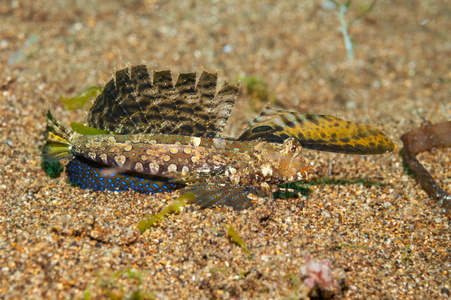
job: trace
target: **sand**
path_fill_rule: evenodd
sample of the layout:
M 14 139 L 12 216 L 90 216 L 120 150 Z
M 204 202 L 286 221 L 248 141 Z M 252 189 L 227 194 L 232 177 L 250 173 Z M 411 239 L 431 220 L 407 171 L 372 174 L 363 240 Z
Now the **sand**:
M 123 299 L 235 298 L 280 299 L 295 295 L 304 278 L 300 272 L 308 254 L 315 261 L 330 260 L 332 272 L 344 288 L 336 288 L 334 297 L 342 299 L 443 299 L 451 296 L 451 239 L 450 220 L 402 168 L 400 136 L 412 127 L 451 120 L 451 44 L 449 40 L 451 7 L 447 1 L 378 1 L 372 11 L 349 28 L 354 47 L 354 61 L 348 62 L 335 10 L 324 8 L 319 1 L 70 1 L 0 1 L 0 299 Z M 238 212 L 223 208 L 202 209 L 187 205 L 181 213 L 171 215 L 141 235 L 135 225 L 145 214 L 155 214 L 178 196 L 178 192 L 150 196 L 127 192 L 92 192 L 69 186 L 66 175 L 52 180 L 42 171 L 40 153 L 45 127 L 44 110 L 51 108 L 55 116 L 65 124 L 85 119 L 85 111 L 65 111 L 58 97 L 72 97 L 91 86 L 100 86 L 110 79 L 114 70 L 143 62 L 152 70 L 171 69 L 176 73 L 200 70 L 218 71 L 223 80 L 254 76 L 266 84 L 271 105 L 298 111 L 332 115 L 356 122 L 376 125 L 398 144 L 397 150 L 390 154 L 374 156 L 343 155 L 307 150 L 303 153 L 314 165 L 314 177 L 330 177 L 335 183 L 307 186 L 312 191 L 307 197 L 265 200 L 256 209 Z M 244 86 L 226 133 L 232 135 L 239 133 L 266 104 L 265 100 L 256 100 Z M 443 188 L 450 192 L 451 149 L 442 149 L 420 154 L 419 158 Z M 224 224 L 232 225 L 247 245 L 251 258 L 228 238 Z M 347 21 L 359 15 L 371 1 L 353 1 L 346 16 Z

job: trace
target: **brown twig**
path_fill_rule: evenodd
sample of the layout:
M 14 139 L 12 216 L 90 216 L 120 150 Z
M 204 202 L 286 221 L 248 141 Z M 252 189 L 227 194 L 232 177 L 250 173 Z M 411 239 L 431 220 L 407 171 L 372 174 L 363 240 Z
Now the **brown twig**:
M 434 148 L 443 148 L 451 146 L 451 121 L 450 121 L 413 129 L 401 136 L 404 146 L 404 158 L 408 168 L 412 171 L 417 182 L 423 190 L 425 190 L 430 197 L 438 202 L 443 209 L 445 214 L 451 215 L 451 196 L 438 185 L 427 170 L 423 167 L 416 157 L 415 155 L 421 152 L 433 149 Z

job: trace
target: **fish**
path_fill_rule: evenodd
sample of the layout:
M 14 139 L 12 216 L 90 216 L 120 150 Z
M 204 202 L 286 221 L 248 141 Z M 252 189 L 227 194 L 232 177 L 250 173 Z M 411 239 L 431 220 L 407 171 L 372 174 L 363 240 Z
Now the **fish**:
M 77 132 L 89 135 L 97 134 L 142 133 L 164 133 L 183 134 L 202 137 L 207 136 L 211 137 L 219 135 L 225 125 L 238 93 L 239 85 L 225 83 L 217 92 L 217 74 L 203 71 L 198 80 L 195 72 L 180 74 L 175 85 L 172 81 L 172 76 L 169 70 L 155 71 L 151 77 L 145 65 L 136 65 L 116 72 L 113 77 L 107 84 L 88 112 L 87 126 L 77 123 L 72 123 L 71 127 Z M 76 155 L 66 166 L 66 172 L 71 183 L 83 188 L 99 191 L 106 190 L 122 191 L 131 190 L 143 193 L 152 193 L 169 192 L 185 186 L 185 184 L 169 182 L 165 179 L 129 171 L 124 173 L 119 169 L 96 163 Z M 104 176 L 98 175 L 106 170 L 110 181 L 104 182 Z M 195 183 L 190 186 L 196 188 Z
M 86 125 L 73 123 L 70 129 L 60 124 L 49 111 L 47 117 L 46 144 L 43 149 L 43 161 L 50 162 L 71 158 L 66 171 L 71 182 L 92 190 L 130 190 L 142 193 L 160 193 L 181 189 L 182 193 L 194 192 L 194 202 L 202 207 L 230 206 L 238 210 L 252 207 L 260 197 L 272 197 L 272 193 L 280 184 L 306 179 L 312 163 L 305 160 L 301 153 L 303 148 L 353 154 L 378 154 L 393 151 L 395 145 L 376 127 L 346 121 L 332 116 L 306 114 L 267 107 L 237 138 L 221 136 L 239 92 L 239 84 L 229 84 L 226 80 L 221 88 L 217 88 L 217 74 L 203 71 L 198 80 L 195 72 L 180 74 L 174 84 L 170 70 L 156 71 L 151 75 L 145 65 L 136 65 L 117 71 L 94 102 L 88 112 Z
M 43 161 L 52 162 L 62 159 L 76 157 L 97 164 L 112 167 L 125 176 L 126 172 L 132 172 L 146 176 L 164 177 L 171 183 L 178 183 L 188 185 L 187 191 L 197 191 L 196 201 L 199 205 L 207 207 L 214 205 L 222 204 L 245 208 L 249 207 L 235 199 L 243 199 L 244 203 L 256 196 L 270 193 L 273 188 L 284 183 L 305 179 L 311 165 L 301 156 L 302 148 L 298 140 L 291 138 L 280 144 L 257 140 L 244 142 L 220 138 L 205 138 L 167 134 L 116 134 L 82 135 L 58 123 L 49 111 L 48 137 L 43 152 Z M 93 172 L 88 165 L 86 171 L 81 169 L 82 176 L 97 177 L 98 184 L 90 185 L 95 189 L 102 185 L 122 189 L 131 182 L 129 176 L 127 180 L 115 180 L 106 174 L 102 175 L 102 169 Z M 219 192 L 214 189 L 207 192 L 206 185 L 198 181 L 205 181 L 211 186 L 220 186 L 222 195 L 230 197 L 225 201 L 217 197 L 207 197 Z M 145 182 L 150 187 L 161 188 L 165 184 Z M 78 165 L 71 162 L 71 174 Z M 135 191 L 135 187 L 127 187 Z

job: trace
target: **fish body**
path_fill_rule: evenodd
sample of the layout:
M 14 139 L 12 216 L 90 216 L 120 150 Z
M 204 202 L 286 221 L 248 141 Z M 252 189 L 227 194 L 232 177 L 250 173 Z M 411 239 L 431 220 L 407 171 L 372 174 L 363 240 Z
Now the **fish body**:
M 170 178 L 159 178 L 130 171 L 117 170 L 117 169 L 90 161 L 81 157 L 75 157 L 66 165 L 66 170 L 69 180 L 81 188 L 96 191 L 132 191 L 147 194 L 153 194 L 172 191 L 181 189 L 182 194 L 191 192 L 195 195 L 195 199 L 191 202 L 203 207 L 220 206 L 230 206 L 237 210 L 247 209 L 252 206 L 256 199 L 263 197 L 271 198 L 270 190 L 259 187 L 236 185 L 227 182 L 219 176 L 207 177 L 197 181 L 186 184 L 179 182 L 175 182 Z
M 308 169 L 309 165 L 301 156 L 302 147 L 296 139 L 288 139 L 284 144 L 271 143 L 260 140 L 246 142 L 214 138 L 205 138 L 186 136 L 162 134 L 104 135 L 82 135 L 75 133 L 70 136 L 70 150 L 73 156 L 78 156 L 108 166 L 142 174 L 176 179 L 180 181 L 192 181 L 204 177 L 219 176 L 226 182 L 236 185 L 257 186 L 263 184 L 276 185 L 291 181 L 300 180 L 305 177 L 304 171 Z
M 183 192 L 193 192 L 196 197 L 193 202 L 204 207 L 215 205 L 231 206 L 238 210 L 250 207 L 255 199 L 264 195 L 270 196 L 273 188 L 282 183 L 304 179 L 310 164 L 301 155 L 302 147 L 297 139 L 289 138 L 282 144 L 267 142 L 259 139 L 252 141 L 240 141 L 218 138 L 205 138 L 167 134 L 115 134 L 81 135 L 59 124 L 49 112 L 48 136 L 43 155 L 44 161 L 53 161 L 65 158 L 74 158 L 68 165 L 68 174 L 71 181 L 78 183 L 81 187 L 96 190 L 131 190 L 143 193 L 153 193 L 174 190 L 184 186 Z

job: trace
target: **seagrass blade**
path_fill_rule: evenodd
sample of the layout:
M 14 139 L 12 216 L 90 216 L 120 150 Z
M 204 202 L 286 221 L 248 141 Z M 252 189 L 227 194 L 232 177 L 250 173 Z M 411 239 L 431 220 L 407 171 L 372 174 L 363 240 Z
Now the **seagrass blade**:
M 112 80 L 107 83 L 102 94 L 98 96 L 88 114 L 88 126 L 124 134 L 147 133 L 155 134 L 160 133 L 185 135 L 203 137 L 211 137 L 216 136 L 223 130 L 235 101 L 238 93 L 238 85 L 231 85 L 226 82 L 217 93 L 217 74 L 203 71 L 196 85 L 196 73 L 185 73 L 180 75 L 174 86 L 172 76 L 169 70 L 154 72 L 152 80 L 145 65 L 137 65 L 116 72 Z
M 393 151 L 396 147 L 377 127 L 350 122 L 333 116 L 325 115 L 304 114 L 296 112 L 267 108 L 251 123 L 237 140 L 254 140 L 260 138 L 272 142 L 281 143 L 289 137 L 294 137 L 298 139 L 303 147 L 310 149 L 332 152 L 351 154 L 381 154 Z

